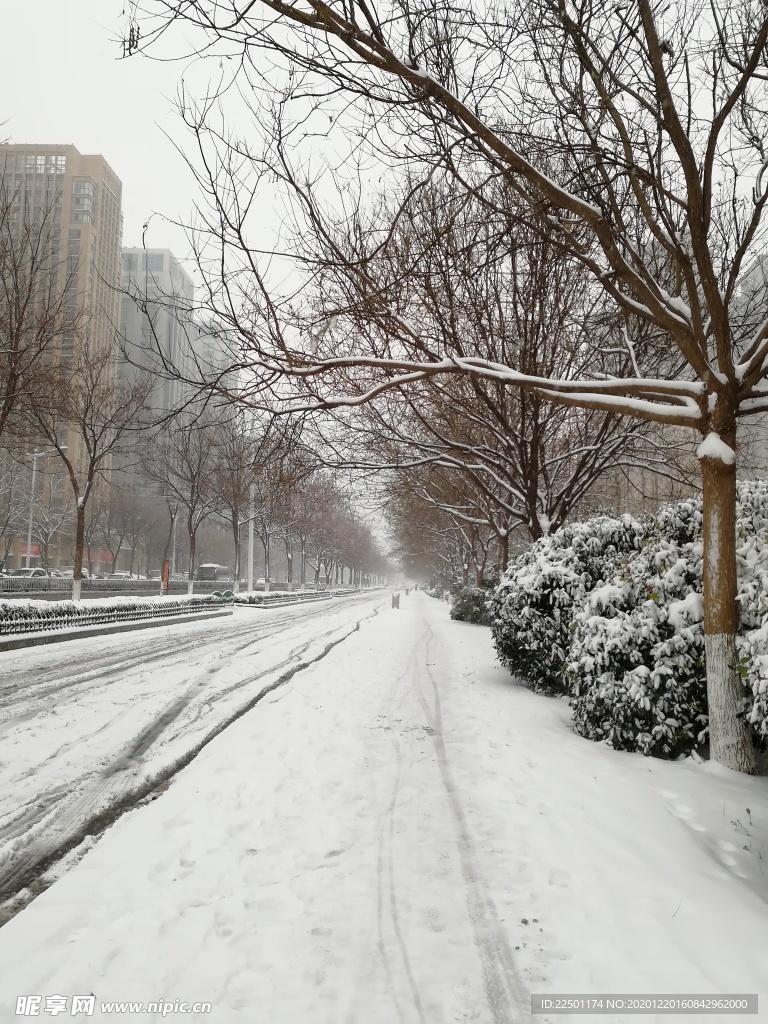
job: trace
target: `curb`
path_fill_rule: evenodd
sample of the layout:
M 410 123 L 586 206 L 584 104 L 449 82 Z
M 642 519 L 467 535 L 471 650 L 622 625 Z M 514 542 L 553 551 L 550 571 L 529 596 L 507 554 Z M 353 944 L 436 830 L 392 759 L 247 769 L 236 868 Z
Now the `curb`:
M 55 632 L 24 635 L 5 640 L 0 640 L 0 652 L 16 650 L 41 645 L 143 629 L 172 625 L 224 616 L 233 616 L 232 608 L 213 611 L 145 620 L 138 620 L 134 622 L 107 624 L 99 626 L 90 626 L 59 633 Z

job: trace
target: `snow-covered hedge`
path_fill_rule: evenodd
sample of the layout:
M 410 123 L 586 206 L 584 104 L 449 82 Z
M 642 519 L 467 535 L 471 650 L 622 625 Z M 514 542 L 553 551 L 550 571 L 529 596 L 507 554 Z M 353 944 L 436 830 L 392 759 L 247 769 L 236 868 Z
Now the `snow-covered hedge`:
M 207 594 L 174 598 L 160 597 L 147 598 L 133 597 L 87 600 L 78 602 L 23 599 L 0 600 L 0 636 L 119 622 L 139 621 L 145 619 L 189 614 L 221 606 L 221 599 Z
M 573 615 L 567 671 L 572 687 L 575 730 L 590 739 L 604 740 L 617 749 L 670 757 L 685 753 L 704 742 L 707 725 L 702 596 L 702 545 L 697 539 L 681 543 L 664 535 L 663 529 L 654 532 L 653 523 L 646 523 L 646 535 L 641 549 L 617 566 L 612 579 L 585 595 L 582 608 Z
M 487 588 L 467 587 L 459 591 L 454 597 L 450 613 L 451 619 L 468 622 L 487 626 L 491 625 L 492 619 L 490 601 L 492 594 Z
M 235 604 L 264 605 L 292 602 L 328 599 L 332 596 L 332 591 L 297 591 L 244 592 L 233 595 Z
M 517 616 L 525 623 L 512 654 L 520 664 L 525 662 L 521 644 L 549 637 L 556 654 L 536 651 L 534 662 L 555 673 L 559 658 L 563 664 L 560 688 L 571 695 L 575 729 L 588 738 L 605 741 L 617 748 L 668 757 L 683 755 L 707 741 L 707 711 L 702 588 L 703 557 L 701 500 L 691 499 L 670 504 L 632 527 L 637 544 L 603 546 L 593 561 L 591 574 L 580 572 L 586 560 L 564 530 L 560 544 L 539 541 L 537 558 L 523 556 L 506 574 L 507 591 L 522 607 L 525 594 L 554 595 L 563 603 L 553 617 L 540 597 L 526 617 L 516 603 L 493 627 L 510 649 L 502 627 Z M 745 681 L 744 710 L 760 743 L 768 739 L 768 481 L 739 483 L 737 510 L 738 593 L 740 609 L 740 670 Z M 593 550 L 594 519 L 577 532 L 582 541 L 588 535 Z M 553 588 L 554 565 L 558 570 L 561 588 Z M 519 667 L 518 673 L 532 680 L 536 675 Z M 541 582 L 534 576 L 538 565 L 544 569 Z
M 510 565 L 493 594 L 491 611 L 493 638 L 500 661 L 514 674 L 528 680 L 532 688 L 545 692 L 562 693 L 569 691 L 565 671 L 569 655 L 570 629 L 573 612 L 581 608 L 586 594 L 613 574 L 616 561 L 639 549 L 642 539 L 642 524 L 629 515 L 618 517 L 598 513 L 583 522 L 567 525 L 554 535 L 542 538 Z

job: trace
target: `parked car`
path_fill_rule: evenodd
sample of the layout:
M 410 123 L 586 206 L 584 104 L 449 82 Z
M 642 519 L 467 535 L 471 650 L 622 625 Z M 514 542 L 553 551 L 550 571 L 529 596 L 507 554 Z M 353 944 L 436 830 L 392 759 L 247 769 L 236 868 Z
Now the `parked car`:
M 131 573 L 127 571 L 118 571 L 109 574 L 105 579 L 112 580 L 130 580 L 134 578 Z
M 61 569 L 61 575 L 65 578 L 73 579 L 74 571 L 73 567 L 67 567 Z M 90 578 L 88 569 L 84 566 L 81 571 L 81 579 L 88 579 Z
M 28 568 L 24 567 L 12 571 L 11 576 L 18 577 L 37 578 L 42 577 L 47 578 L 49 575 L 48 570 L 42 567 L 32 567 Z

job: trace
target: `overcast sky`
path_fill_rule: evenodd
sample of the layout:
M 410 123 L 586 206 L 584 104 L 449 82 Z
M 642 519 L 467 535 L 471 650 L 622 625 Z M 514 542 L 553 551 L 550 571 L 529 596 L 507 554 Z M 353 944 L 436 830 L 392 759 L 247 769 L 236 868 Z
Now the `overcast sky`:
M 124 246 L 142 245 L 142 226 L 153 212 L 186 221 L 194 199 L 194 185 L 185 164 L 166 135 L 183 144 L 186 135 L 174 108 L 174 97 L 184 64 L 162 64 L 139 56 L 121 61 L 118 41 L 123 4 L 114 0 L 36 0 L 26 3 L 4 4 L 2 34 L 0 38 L 0 123 L 0 137 L 14 143 L 73 144 L 83 153 L 102 153 L 123 183 Z M 151 222 L 146 244 L 151 247 L 169 247 L 183 260 L 186 248 L 183 232 L 155 217 Z

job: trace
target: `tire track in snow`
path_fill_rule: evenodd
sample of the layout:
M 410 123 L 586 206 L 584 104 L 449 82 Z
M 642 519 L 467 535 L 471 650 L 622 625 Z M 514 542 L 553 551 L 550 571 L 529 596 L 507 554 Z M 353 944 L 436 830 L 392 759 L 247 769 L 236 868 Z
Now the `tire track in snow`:
M 377 949 L 393 1007 L 401 1024 L 406 1024 L 406 1016 L 395 979 L 397 960 L 390 955 L 386 939 L 387 925 L 393 933 L 401 967 L 405 974 L 411 1003 L 421 1024 L 427 1024 L 420 992 L 413 968 L 410 954 L 401 925 L 397 891 L 397 869 L 395 863 L 395 827 L 397 823 L 397 809 L 403 777 L 403 763 L 401 743 L 396 734 L 388 724 L 385 728 L 395 757 L 395 779 L 385 810 L 376 815 L 377 853 L 376 872 L 377 884 L 376 905 Z M 415 653 L 410 653 L 405 672 L 396 679 L 388 694 L 383 718 L 388 722 L 396 721 L 394 712 L 400 709 L 406 696 L 406 682 L 415 663 Z M 371 780 L 375 801 L 379 803 L 374 772 Z M 345 1024 L 357 1024 L 351 1012 L 347 1016 Z
M 378 614 L 379 607 L 375 606 L 367 615 L 363 615 L 348 627 L 343 634 L 325 645 L 319 653 L 309 660 L 296 662 L 246 702 L 223 719 L 189 750 L 169 764 L 141 780 L 137 777 L 140 763 L 128 761 L 116 770 L 106 768 L 94 783 L 83 788 L 62 806 L 36 820 L 41 835 L 33 834 L 20 857 L 13 859 L 13 850 L 0 866 L 0 900 L 4 901 L 5 907 L 0 906 L 0 927 L 50 885 L 42 876 L 58 861 L 88 837 L 99 836 L 126 812 L 134 808 L 158 789 L 165 789 L 176 774 L 190 763 L 206 746 L 273 691 L 284 685 L 298 673 L 325 658 L 330 651 L 358 630 L 362 622 Z M 238 688 L 285 668 L 289 659 L 248 679 L 239 681 L 232 689 Z M 295 650 L 305 651 L 319 638 L 313 638 Z M 244 647 L 255 642 L 252 636 Z M 124 752 L 120 759 L 127 761 Z
M 44 822 L 46 829 L 62 830 L 61 819 L 49 820 L 54 811 L 68 819 L 77 820 L 78 813 L 82 816 L 82 787 L 76 782 L 69 782 L 36 795 L 24 805 L 3 816 L 3 822 L 0 826 L 0 899 L 2 899 L 2 865 L 15 856 L 19 850 L 34 843 L 34 829 Z M 159 719 L 140 732 L 123 752 L 101 772 L 105 780 L 121 771 L 137 771 L 140 767 L 140 758 L 183 712 L 197 694 L 202 692 L 211 675 L 207 672 L 160 714 Z M 289 659 L 211 695 L 209 701 L 221 699 L 242 686 L 250 685 L 261 677 L 282 669 L 294 655 L 293 650 Z M 276 631 L 256 634 L 230 651 L 228 658 L 235 657 L 257 642 L 266 638 L 272 640 L 290 628 L 291 622 Z M 119 662 L 120 676 L 125 669 L 132 667 L 146 668 L 148 664 L 168 658 L 164 650 L 150 659 L 140 657 Z M 96 806 L 110 802 L 109 785 L 104 781 L 86 802 Z M 41 710 L 33 706 L 5 724 L 5 731 L 36 716 Z M 61 745 L 43 764 L 82 741 L 78 739 Z M 199 647 L 199 639 L 192 643 L 176 647 L 174 652 L 184 654 Z M 116 679 L 112 675 L 98 677 L 98 688 L 111 685 Z M 111 727 L 113 721 L 108 721 L 97 730 L 95 735 Z M 68 680 L 57 692 L 70 687 L 72 681 Z M 67 815 L 65 808 L 71 804 L 75 808 Z M 120 793 L 110 796 L 113 801 L 119 799 Z M 301 647 L 302 652 L 308 647 L 308 643 Z M 19 776 L 19 782 L 28 776 Z M 216 671 L 226 666 L 224 662 Z M 34 767 L 27 775 L 34 774 Z M 73 784 L 77 791 L 72 794 Z
M 421 666 L 414 664 L 414 686 L 427 721 L 448 803 L 454 822 L 469 916 L 482 967 L 485 993 L 494 1024 L 530 1021 L 530 995 L 517 967 L 509 939 L 478 866 L 470 829 L 454 782 L 444 738 L 440 695 L 436 680 L 430 669 L 430 649 L 434 642 L 434 634 L 427 623 L 424 644 L 424 667 L 433 692 L 433 705 L 431 709 L 421 686 Z

